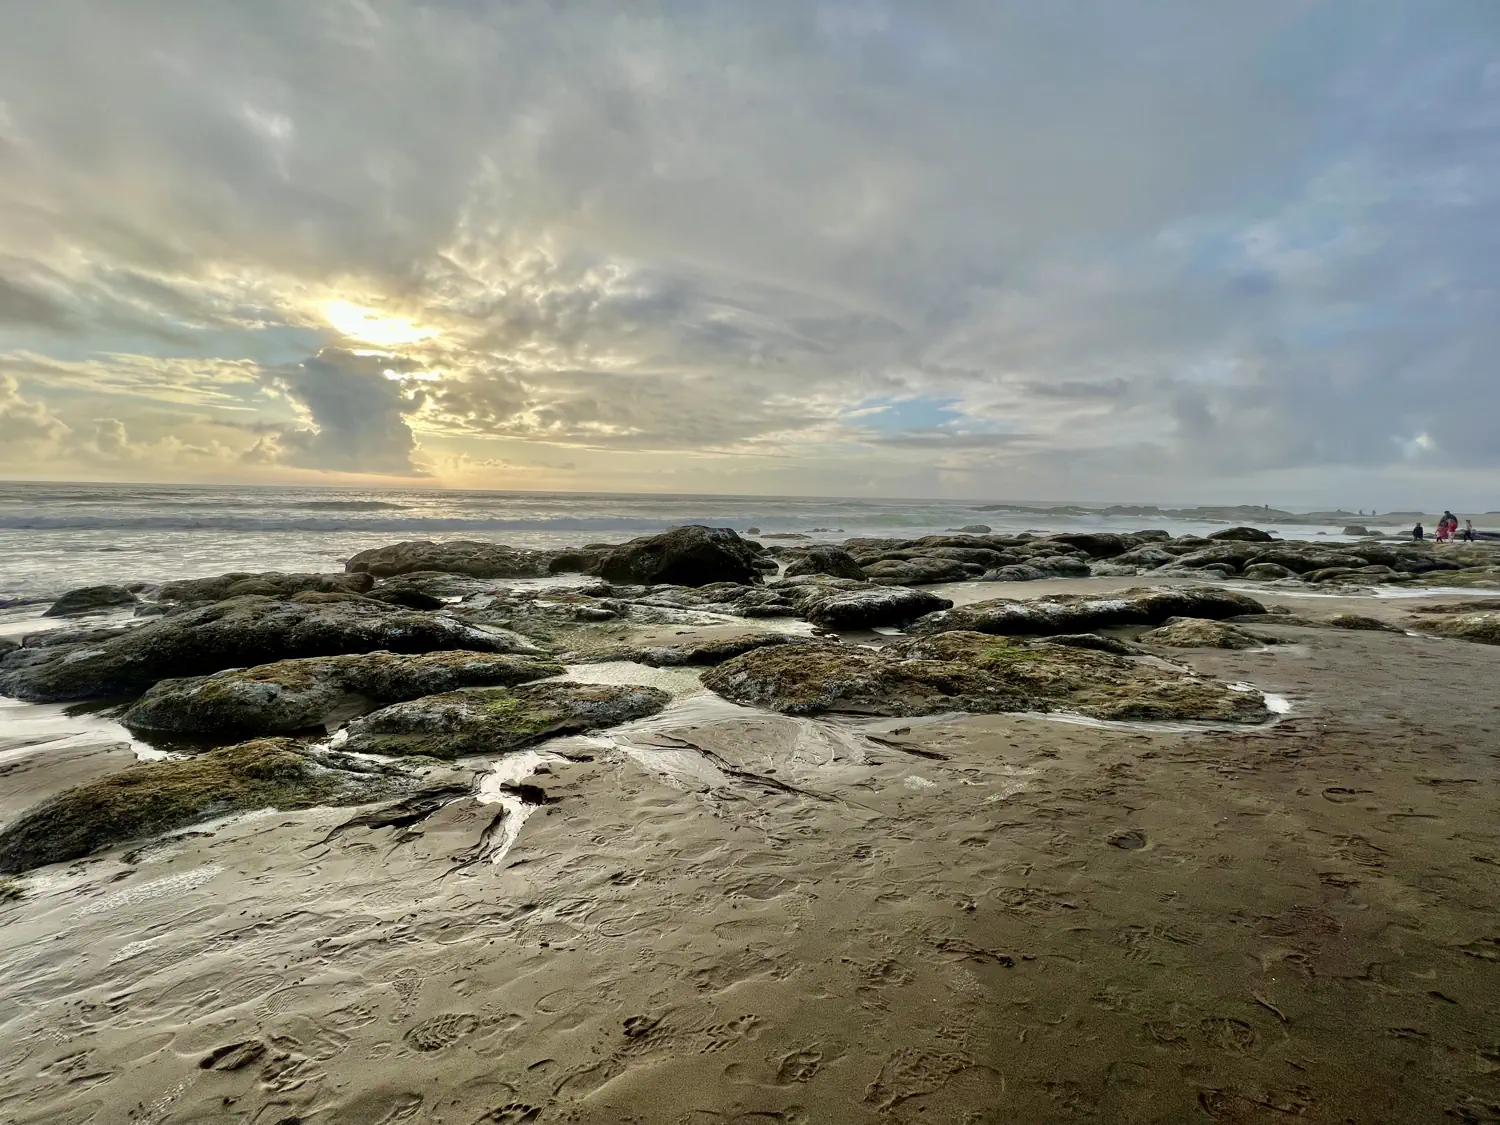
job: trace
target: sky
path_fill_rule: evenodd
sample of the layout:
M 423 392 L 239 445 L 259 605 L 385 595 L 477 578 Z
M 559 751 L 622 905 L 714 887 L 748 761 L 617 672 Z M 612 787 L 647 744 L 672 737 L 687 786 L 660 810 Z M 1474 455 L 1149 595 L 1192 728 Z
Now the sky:
M 1500 7 L 1491 0 L 988 0 L 723 2 L 576 0 L 0 0 L 0 476 L 13 479 L 201 481 L 585 490 L 1500 508 Z

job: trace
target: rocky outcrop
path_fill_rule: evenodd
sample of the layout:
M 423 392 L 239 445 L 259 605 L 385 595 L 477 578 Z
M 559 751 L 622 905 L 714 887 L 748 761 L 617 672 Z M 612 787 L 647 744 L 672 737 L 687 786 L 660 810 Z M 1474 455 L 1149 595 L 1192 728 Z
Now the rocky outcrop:
M 137 604 L 141 599 L 132 591 L 120 585 L 98 585 L 74 589 L 66 593 L 46 610 L 43 617 L 61 617 L 103 612 L 113 609 Z
M 1065 710 L 1102 719 L 1261 721 L 1268 716 L 1259 694 L 1234 691 L 1224 684 L 1118 656 L 1046 642 L 1023 643 L 956 630 L 931 637 L 899 641 L 879 650 L 840 644 L 815 644 L 756 650 L 705 673 L 704 684 L 733 702 L 793 714 L 846 713 L 870 715 L 915 716 L 955 711 L 998 712 Z
M 117 844 L 148 838 L 232 813 L 268 808 L 288 810 L 317 806 L 361 804 L 412 791 L 419 783 L 409 774 L 393 768 L 355 760 L 341 754 L 313 751 L 286 739 L 267 739 L 226 747 L 184 760 L 143 763 L 63 792 L 26 812 L 0 832 L 0 873 L 18 873 L 47 864 L 75 860 Z
M 1132 590 L 1115 597 L 1093 597 L 1082 595 L 1056 595 L 1025 601 L 998 599 L 974 603 L 930 614 L 913 623 L 908 630 L 917 635 L 929 635 L 951 630 L 970 630 L 990 634 L 1043 636 L 1053 634 L 1091 632 L 1101 628 L 1135 625 L 1158 626 L 1173 617 L 1198 617 L 1216 620 L 1248 613 L 1265 613 L 1265 608 L 1258 601 L 1243 594 L 1211 587 L 1165 588 L 1150 590 Z
M 862 568 L 862 573 L 872 582 L 890 585 L 916 585 L 963 581 L 984 573 L 984 565 L 977 563 L 969 563 L 947 558 L 922 556 L 905 559 L 883 559 Z
M 552 555 L 546 552 L 523 550 L 487 541 L 452 540 L 443 542 L 421 541 L 405 541 L 357 553 L 346 562 L 345 569 L 351 573 L 365 573 L 379 579 L 421 571 L 431 571 L 461 574 L 476 578 L 491 579 L 540 577 L 548 574 Z
M 524 638 L 504 629 L 462 621 L 450 615 L 409 611 L 348 595 L 299 595 L 328 601 L 283 601 L 257 596 L 237 597 L 162 617 L 95 643 L 57 644 L 44 649 L 23 648 L 0 659 L 0 692 L 32 701 L 51 702 L 135 694 L 164 679 L 202 674 L 293 658 L 379 651 L 414 653 L 453 649 L 537 655 L 539 650 Z
M 1210 533 L 1206 538 L 1216 541 L 1257 542 L 1270 542 L 1274 540 L 1274 536 L 1263 530 L 1248 526 L 1237 526 Z
M 1450 615 L 1432 615 L 1414 619 L 1414 627 L 1421 631 L 1483 644 L 1500 645 L 1500 612 L 1487 611 L 1476 613 L 1461 613 Z
M 741 636 L 687 640 L 680 644 L 667 646 L 621 646 L 585 652 L 563 654 L 558 659 L 563 664 L 625 661 L 658 667 L 711 666 L 758 648 L 781 644 L 808 643 L 808 639 L 777 633 L 754 633 Z
M 1329 627 L 1358 631 L 1374 631 L 1404 633 L 1399 627 L 1369 616 L 1350 613 L 1344 613 L 1328 618 L 1325 623 Z
M 1173 618 L 1159 628 L 1149 631 L 1137 638 L 1143 644 L 1177 648 L 1211 648 L 1237 650 L 1263 647 L 1263 641 L 1242 629 L 1230 624 L 1198 618 Z
M 1256 563 L 1244 567 L 1243 576 L 1248 579 L 1268 581 L 1295 578 L 1297 573 L 1277 563 Z
M 826 629 L 843 630 L 868 629 L 878 626 L 903 626 L 927 614 L 952 607 L 952 601 L 927 592 L 900 586 L 865 587 L 850 589 L 835 589 L 808 587 L 794 601 L 796 611 L 808 620 Z
M 817 574 L 822 574 L 855 580 L 863 580 L 864 576 L 859 563 L 846 551 L 841 548 L 829 546 L 817 546 L 808 549 L 788 565 L 784 573 L 788 577 Z
M 169 582 L 160 587 L 156 597 L 161 602 L 200 603 L 220 601 L 231 597 L 253 595 L 286 599 L 302 593 L 330 593 L 363 594 L 374 586 L 374 578 L 366 574 L 261 572 L 257 573 L 237 572 L 218 576 Z
M 670 701 L 667 693 L 655 688 L 633 685 L 583 684 L 563 681 L 529 684 L 514 688 L 476 688 L 429 696 L 381 709 L 350 723 L 343 750 L 392 756 L 421 755 L 447 759 L 480 755 L 492 755 L 529 746 L 552 737 L 601 729 L 656 713 Z
M 1117 557 L 1141 545 L 1141 539 L 1137 537 L 1108 532 L 1065 532 L 1046 536 L 1039 542 L 1072 550 L 1055 551 L 1050 553 L 1067 554 L 1078 552 L 1092 559 L 1109 559 Z
M 226 670 L 210 676 L 166 680 L 156 684 L 124 713 L 120 721 L 134 733 L 229 737 L 286 734 L 322 727 L 388 704 L 473 686 L 510 686 L 564 673 L 563 665 L 529 657 L 479 652 L 449 651 L 414 655 L 400 655 L 384 652 L 286 660 L 251 668 Z
M 763 580 L 760 565 L 761 550 L 728 528 L 712 528 L 701 525 L 686 525 L 658 535 L 638 538 L 621 545 L 602 557 L 598 574 L 608 582 L 636 585 L 667 584 L 694 587 L 721 582 L 756 584 Z

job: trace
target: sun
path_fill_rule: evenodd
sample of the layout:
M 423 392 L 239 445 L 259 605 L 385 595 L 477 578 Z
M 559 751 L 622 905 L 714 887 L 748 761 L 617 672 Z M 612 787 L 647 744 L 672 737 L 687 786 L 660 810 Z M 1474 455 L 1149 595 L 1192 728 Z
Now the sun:
M 350 339 L 381 347 L 408 345 L 438 336 L 438 329 L 419 326 L 409 318 L 386 314 L 374 309 L 340 300 L 326 302 L 322 307 L 322 313 L 329 324 L 342 335 Z

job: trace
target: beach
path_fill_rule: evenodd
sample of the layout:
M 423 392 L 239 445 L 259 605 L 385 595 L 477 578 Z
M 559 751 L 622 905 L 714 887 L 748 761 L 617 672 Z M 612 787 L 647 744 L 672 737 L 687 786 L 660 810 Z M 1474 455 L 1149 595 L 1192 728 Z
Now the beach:
M 1037 713 L 783 713 L 726 699 L 722 668 L 642 655 L 757 639 L 767 653 L 931 643 L 933 625 L 834 630 L 789 617 L 750 619 L 689 603 L 688 595 L 536 585 L 546 604 L 630 603 L 619 622 L 567 626 L 563 670 L 536 681 L 638 686 L 666 699 L 655 713 L 488 756 L 405 760 L 420 783 L 462 793 L 404 816 L 370 817 L 390 803 L 237 812 L 16 874 L 0 913 L 0 1119 L 19 1122 L 481 1122 L 1500 1121 L 1500 942 L 1492 914 L 1500 867 L 1494 693 L 1500 648 L 1421 628 L 1425 607 L 1484 601 L 1484 589 L 1243 580 L 1205 572 L 1213 597 L 1252 596 L 1266 611 L 1226 619 L 1257 641 L 1246 648 L 1165 647 L 1139 626 L 1094 629 L 1133 654 L 1096 660 L 1231 688 L 1256 702 L 1257 721 L 1095 718 L 1062 704 Z M 52 796 L 183 747 L 130 735 L 110 708 L 5 700 L 0 827 Z M 913 586 L 970 614 L 999 600 L 1034 608 L 1060 592 L 1112 609 L 1185 586 L 1178 573 L 963 582 Z M 474 600 L 524 582 L 468 579 Z M 1025 654 L 1076 651 L 1020 638 Z

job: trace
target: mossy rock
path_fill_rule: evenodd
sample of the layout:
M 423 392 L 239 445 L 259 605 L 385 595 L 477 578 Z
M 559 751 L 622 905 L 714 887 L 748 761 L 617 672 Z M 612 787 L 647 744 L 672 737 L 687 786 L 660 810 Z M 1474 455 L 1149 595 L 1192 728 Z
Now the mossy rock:
M 171 614 L 100 642 L 48 649 L 47 659 L 14 664 L 14 653 L 0 669 L 0 691 L 33 702 L 56 702 L 139 693 L 162 679 L 202 675 L 230 668 L 243 668 L 285 659 L 380 651 L 412 653 L 446 650 L 464 650 L 535 655 L 540 651 L 524 638 L 506 630 L 464 622 L 448 614 L 410 611 L 353 595 L 344 595 L 331 602 L 308 603 L 255 596 L 240 596 Z
M 74 589 L 64 594 L 44 613 L 44 617 L 70 616 L 103 612 L 116 608 L 137 604 L 141 599 L 132 591 L 119 585 L 97 585 Z
M 1379 631 L 1400 633 L 1404 631 L 1398 627 L 1370 616 L 1348 613 L 1336 615 L 1327 619 L 1325 623 L 1329 627 L 1355 631 Z
M 1176 616 L 1217 620 L 1246 614 L 1265 613 L 1263 604 L 1243 594 L 1213 587 L 1195 586 L 1185 588 L 1133 589 L 1116 596 L 1055 595 L 1029 600 L 993 599 L 929 614 L 913 623 L 907 631 L 922 636 L 950 630 L 969 630 L 1000 635 L 1035 636 L 1092 632 L 1102 628 L 1143 625 L 1155 627 Z
M 563 665 L 529 657 L 457 650 L 413 655 L 383 652 L 287 660 L 245 669 L 232 669 L 209 676 L 166 680 L 154 686 L 124 713 L 120 721 L 133 732 L 232 737 L 291 733 L 315 728 L 389 704 L 472 686 L 514 685 L 562 674 Z
M 25 892 L 23 885 L 14 879 L 6 878 L 0 878 L 0 903 L 16 902 L 25 896 Z
M 428 696 L 384 708 L 349 723 L 344 750 L 393 756 L 422 755 L 445 759 L 501 753 L 525 747 L 552 737 L 601 729 L 657 713 L 671 700 L 661 689 L 635 685 L 588 684 L 553 681 L 508 688 L 475 688 Z
M 1443 636 L 1485 644 L 1500 645 L 1500 612 L 1485 612 L 1440 616 L 1436 615 L 1424 617 L 1416 624 L 1418 629 Z
M 65 791 L 32 808 L 0 832 L 0 873 L 15 874 L 46 864 L 77 859 L 113 845 L 155 836 L 228 814 L 266 808 L 289 810 L 325 805 L 362 804 L 410 791 L 417 784 L 412 776 L 394 767 L 375 766 L 335 753 L 313 751 L 286 739 L 263 739 L 221 748 L 190 759 L 144 763 Z
M 949 631 L 876 649 L 836 644 L 801 645 L 758 650 L 721 665 L 703 676 L 705 685 L 732 701 L 790 714 L 845 713 L 897 716 L 914 716 L 956 711 L 987 713 L 1061 710 L 1103 719 L 1201 720 L 1251 722 L 1269 717 L 1259 694 L 1234 691 L 1222 683 L 1101 652 L 1042 642 L 1019 642 L 970 631 Z
M 1240 650 L 1262 647 L 1263 641 L 1244 630 L 1225 623 L 1194 618 L 1171 619 L 1166 624 L 1139 637 L 1140 643 L 1175 648 L 1210 648 Z
M 616 646 L 563 654 L 558 659 L 564 663 L 596 663 L 618 661 L 638 663 L 653 667 L 711 666 L 761 647 L 793 643 L 807 643 L 804 638 L 778 633 L 753 633 L 733 637 L 688 639 L 673 645 Z

